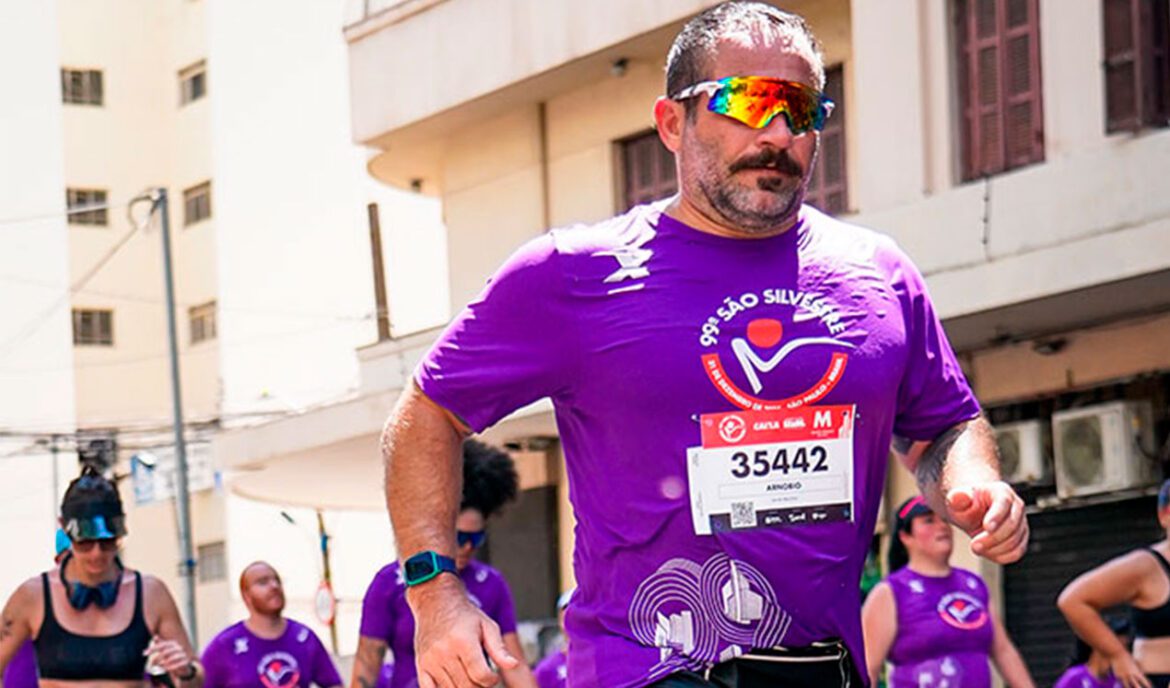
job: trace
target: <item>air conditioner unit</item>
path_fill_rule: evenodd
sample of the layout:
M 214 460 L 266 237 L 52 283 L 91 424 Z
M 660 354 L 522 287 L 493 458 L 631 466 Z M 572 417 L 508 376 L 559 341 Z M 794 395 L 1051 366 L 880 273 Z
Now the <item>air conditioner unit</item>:
M 1039 420 L 1029 420 L 996 425 L 994 429 L 1001 460 L 1001 471 L 1005 481 L 1014 484 L 1051 484 L 1051 472 L 1045 449 L 1045 423 Z
M 1107 492 L 1150 485 L 1158 480 L 1156 462 L 1144 454 L 1140 447 L 1151 448 L 1153 444 L 1151 408 L 1148 403 L 1127 401 L 1104 404 L 1054 413 L 1052 420 L 1055 454 L 1057 493 L 1061 498 Z

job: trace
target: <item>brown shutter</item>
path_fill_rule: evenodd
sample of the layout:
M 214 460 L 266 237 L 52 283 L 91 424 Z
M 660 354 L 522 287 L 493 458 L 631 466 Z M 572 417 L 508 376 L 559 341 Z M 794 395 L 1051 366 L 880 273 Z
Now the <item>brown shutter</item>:
M 1103 0 L 1104 64 L 1106 96 L 1106 132 L 1135 130 L 1139 127 L 1141 90 L 1138 86 L 1139 82 L 1135 25 L 1138 19 L 1137 0 Z
M 1164 127 L 1170 125 L 1170 3 L 1165 0 L 1143 0 L 1140 26 L 1144 29 L 1143 42 L 1143 57 L 1147 58 L 1147 64 L 1143 72 L 1143 121 L 1148 126 Z
M 843 69 L 840 64 L 826 70 L 825 94 L 836 104 L 821 134 L 819 153 L 806 196 L 806 202 L 817 207 L 830 214 L 839 214 L 848 211 L 847 177 L 845 159 L 845 103 Z
M 1106 96 L 1106 132 L 1136 131 L 1145 126 L 1167 126 L 1170 121 L 1170 5 L 1165 0 L 1103 0 L 1104 65 Z
M 963 179 L 968 180 L 1043 160 L 1043 131 L 1040 74 L 1038 0 L 956 0 L 954 4 L 962 123 L 961 150 Z
M 662 199 L 677 192 L 677 181 L 673 154 L 663 146 L 656 131 L 649 131 L 619 142 L 623 180 L 623 198 L 624 208 L 628 209 L 636 205 Z

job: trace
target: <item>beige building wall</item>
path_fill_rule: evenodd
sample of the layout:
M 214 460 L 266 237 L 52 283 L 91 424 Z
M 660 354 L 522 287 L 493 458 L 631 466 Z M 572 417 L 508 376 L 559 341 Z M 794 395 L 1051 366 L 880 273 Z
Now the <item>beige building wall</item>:
M 0 465 L 0 521 L 4 527 L 5 558 L 0 570 L 0 595 L 5 599 L 18 584 L 52 564 L 56 506 L 63 483 L 53 484 L 54 458 L 47 443 L 37 444 L 43 432 L 70 433 L 75 426 L 73 359 L 67 291 L 69 282 L 68 236 L 64 216 L 65 154 L 60 135 L 63 115 L 59 94 L 59 46 L 55 29 L 59 14 L 58 2 L 0 3 L 0 83 L 4 84 L 4 97 L 0 101 L 0 279 L 0 301 L 4 316 L 0 321 Z M 59 477 L 71 469 L 73 462 L 59 455 L 56 460 Z

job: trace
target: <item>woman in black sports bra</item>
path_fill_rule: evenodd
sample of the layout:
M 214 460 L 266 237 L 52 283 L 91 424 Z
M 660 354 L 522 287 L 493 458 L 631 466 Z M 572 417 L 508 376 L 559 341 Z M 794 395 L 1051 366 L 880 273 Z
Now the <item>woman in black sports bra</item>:
M 1109 658 L 1114 675 L 1128 688 L 1170 688 L 1170 539 L 1128 552 L 1081 575 L 1066 586 L 1059 597 L 1058 606 L 1075 632 L 1094 649 Z M 1119 605 L 1131 605 L 1135 640 L 1132 655 L 1101 618 L 1101 611 Z M 1170 538 L 1170 481 L 1166 480 L 1159 491 L 1157 517 Z
M 41 688 L 75 688 L 80 685 L 97 688 L 143 686 L 148 655 L 153 665 L 163 668 L 174 686 L 198 688 L 202 685 L 202 671 L 194 656 L 175 604 L 164 584 L 155 577 L 125 569 L 117 556 L 119 539 L 126 534 L 124 511 L 115 485 L 88 466 L 68 487 L 61 506 L 61 525 L 72 541 L 70 550 L 59 566 L 25 582 L 9 598 L 0 621 L 0 672 L 27 638 L 33 638 Z

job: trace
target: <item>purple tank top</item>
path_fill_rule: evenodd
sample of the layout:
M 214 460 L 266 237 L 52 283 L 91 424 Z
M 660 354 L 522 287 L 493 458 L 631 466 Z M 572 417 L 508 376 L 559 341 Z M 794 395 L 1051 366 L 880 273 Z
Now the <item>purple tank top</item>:
M 949 575 L 941 578 L 925 576 L 905 567 L 890 575 L 887 580 L 894 595 L 897 615 L 897 635 L 889 653 L 889 661 L 894 667 L 890 675 L 890 688 L 991 688 L 991 676 L 988 662 L 994 635 L 994 626 L 989 609 L 987 587 L 978 575 L 955 567 Z

